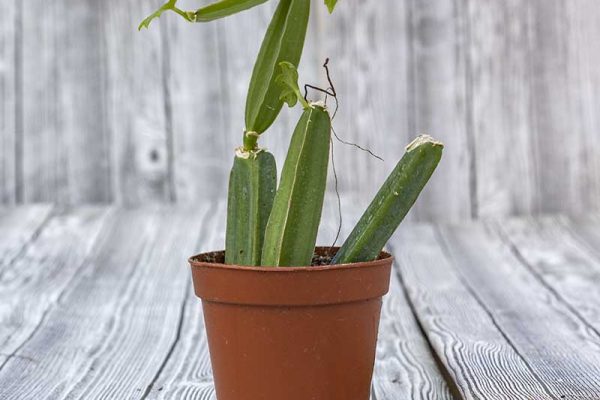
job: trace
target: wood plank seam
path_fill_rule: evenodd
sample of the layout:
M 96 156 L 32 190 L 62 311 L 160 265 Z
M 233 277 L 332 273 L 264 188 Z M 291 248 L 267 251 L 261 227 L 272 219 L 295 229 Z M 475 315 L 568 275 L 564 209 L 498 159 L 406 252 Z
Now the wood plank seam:
M 170 386 L 177 375 L 182 370 L 177 370 L 177 374 L 167 370 L 172 367 L 171 363 L 177 364 L 179 361 L 173 358 L 173 354 L 181 351 L 180 347 L 185 345 L 185 341 L 190 339 L 185 336 L 190 334 L 189 327 L 187 332 L 182 332 L 193 318 L 199 318 L 200 324 L 194 326 L 192 331 L 193 335 L 198 335 L 204 339 L 199 342 L 194 341 L 194 347 L 203 344 L 206 355 L 206 359 L 201 359 L 202 362 L 208 360 L 208 366 L 205 374 L 198 375 L 194 375 L 194 384 L 199 384 L 209 391 L 206 397 L 200 393 L 200 398 L 209 398 L 214 391 L 214 387 L 212 374 L 210 370 L 210 363 L 208 355 L 208 345 L 202 316 L 187 314 L 191 305 L 195 305 L 199 302 L 192 290 L 192 284 L 190 279 L 187 286 L 187 295 L 183 299 L 184 304 L 181 309 L 186 313 L 186 316 L 182 315 L 181 322 L 181 329 L 179 337 L 172 348 L 172 352 L 165 357 L 162 364 L 162 368 L 154 377 L 151 388 L 148 386 L 142 399 L 170 398 L 172 394 L 177 398 L 179 396 L 169 392 Z M 199 230 L 195 248 L 204 251 L 213 250 L 216 246 L 214 245 L 215 239 L 207 239 L 210 243 L 210 249 L 206 248 L 206 238 L 210 235 L 210 227 L 214 225 L 214 221 L 224 216 L 225 209 L 216 201 L 211 201 Z M 183 354 L 182 360 L 190 355 L 189 351 Z M 201 308 L 198 307 L 191 311 L 201 313 Z M 159 381 L 161 386 L 158 389 L 152 390 Z M 180 377 L 177 380 L 185 380 Z M 188 398 L 188 393 L 184 397 Z M 174 392 L 177 393 L 177 387 Z M 163 391 L 166 386 L 167 390 Z M 220 239 L 224 240 L 224 236 Z
M 15 130 L 15 160 L 14 158 L 15 166 L 15 200 L 18 205 L 24 202 L 24 191 L 23 187 L 24 177 L 24 147 L 23 143 L 24 129 L 23 89 L 23 10 L 24 6 L 22 0 L 15 0 L 15 6 L 16 10 L 15 19 L 15 61 L 14 59 L 15 69 Z
M 120 333 L 127 332 L 125 327 L 135 299 L 131 293 L 141 290 L 140 282 L 150 278 L 146 274 L 155 256 L 163 257 L 172 250 L 164 249 L 164 242 L 158 241 L 163 231 L 161 226 L 171 232 L 187 232 L 187 228 L 178 230 L 171 220 L 182 215 L 171 212 L 171 207 L 164 210 L 156 207 L 145 210 L 150 214 L 150 218 L 141 218 L 145 214 L 138 212 L 131 213 L 126 212 L 124 216 L 132 221 L 135 230 L 127 229 L 124 238 L 129 237 L 133 232 L 142 231 L 143 240 L 137 240 L 129 245 L 121 247 L 120 242 L 115 242 L 109 235 L 97 246 L 92 263 L 96 272 L 80 280 L 69 295 L 81 291 L 76 287 L 85 284 L 85 278 L 91 283 L 90 276 L 102 278 L 101 271 L 102 265 L 118 274 L 119 269 L 114 267 L 121 263 L 124 256 L 129 269 L 133 265 L 133 269 L 123 273 L 119 278 L 122 290 L 111 294 L 111 312 L 106 323 L 99 321 L 104 328 L 95 338 L 96 342 L 85 363 L 79 366 L 78 372 L 70 381 L 68 387 L 61 389 L 62 393 L 60 398 L 95 398 L 90 392 L 96 390 L 105 391 L 113 389 L 95 381 L 110 371 L 101 366 L 106 359 L 111 357 L 111 351 L 115 348 L 111 344 Z M 147 368 L 143 381 L 134 385 L 136 399 L 141 394 L 143 389 L 153 376 L 155 363 L 143 365 Z M 129 360 L 134 361 L 130 356 L 129 359 L 114 361 L 126 372 L 134 367 L 128 367 Z M 164 328 L 174 335 L 179 316 L 175 316 L 174 321 Z M 66 313 L 77 312 L 77 308 L 65 303 Z M 166 351 L 171 343 L 172 338 L 159 348 Z M 157 217 L 161 210 L 172 218 Z M 122 378 L 113 377 L 112 384 Z M 156 367 L 160 364 L 162 357 L 158 357 Z M 196 221 L 186 213 L 187 218 L 191 221 Z M 183 295 L 184 287 L 181 292 L 177 292 L 179 297 Z M 118 222 L 114 225 L 118 228 L 123 224 Z M 114 259 L 114 253 L 120 253 Z M 174 304 L 176 310 L 179 301 Z M 106 253 L 111 253 L 106 260 Z M 138 375 L 146 371 L 138 371 Z M 179 217 L 176 221 L 182 221 Z M 118 297 L 113 295 L 119 293 Z
M 517 348 L 514 343 L 502 329 L 490 309 L 464 277 L 460 269 L 455 267 L 455 263 L 457 262 L 450 251 L 449 246 L 442 234 L 439 227 L 435 227 L 435 232 L 436 238 L 446 258 L 453 267 L 455 274 L 464 287 L 487 315 L 498 332 L 521 360 L 532 375 L 541 386 L 550 398 L 555 398 L 551 393 L 550 389 L 532 367 L 529 362 Z
M 188 300 L 190 296 L 196 296 L 193 294 L 191 282 L 188 282 L 180 307 L 180 316 L 176 335 L 168 351 L 151 381 L 147 386 L 140 400 L 145 400 L 152 392 L 154 386 L 161 376 L 177 347 L 182 337 L 183 328 L 187 313 Z M 206 215 L 218 215 L 218 202 L 212 201 L 207 211 Z M 204 231 L 204 227 L 211 226 L 206 222 L 197 233 L 196 248 L 197 248 L 201 245 Z
M 418 224 L 399 231 L 397 237 L 398 246 L 396 254 L 409 296 L 434 348 L 447 366 L 465 399 L 506 399 L 508 394 L 513 394 L 511 398 L 532 399 L 548 399 L 546 392 L 529 372 L 518 356 L 492 324 L 488 316 L 459 280 L 436 239 L 434 226 L 430 224 Z
M 19 358 L 26 359 L 32 361 L 36 364 L 36 361 L 29 357 L 20 356 L 16 354 L 35 336 L 35 335 L 39 330 L 46 320 L 47 316 L 54 307 L 49 307 L 43 311 L 42 316 L 37 322 L 35 327 L 33 328 L 28 336 L 11 352 L 5 355 L 7 356 L 5 360 L 0 364 L 0 371 L 9 363 L 11 359 L 15 358 Z M 14 334 L 10 334 L 7 338 L 8 343 Z M 58 304 L 58 301 L 53 304 L 55 305 Z
M 461 10 L 461 16 L 464 26 L 464 32 L 466 48 L 464 53 L 465 61 L 465 100 L 466 106 L 465 115 L 466 121 L 465 125 L 466 129 L 466 141 L 468 149 L 469 158 L 468 163 L 469 177 L 470 210 L 472 219 L 477 219 L 479 215 L 478 192 L 477 152 L 477 146 L 474 123 L 473 100 L 473 62 L 471 53 L 473 46 L 470 15 L 469 10 L 470 2 L 466 1 Z
M 586 320 L 581 313 L 563 296 L 547 282 L 545 278 L 536 271 L 523 255 L 514 242 L 509 237 L 507 232 L 503 230 L 499 223 L 495 222 L 489 222 L 485 224 L 492 229 L 509 249 L 515 257 L 530 273 L 541 285 L 554 295 L 557 300 L 561 303 L 584 325 L 590 330 L 593 331 L 600 339 L 600 331 Z M 571 232 L 573 235 L 575 238 L 575 233 Z
M 183 324 L 185 319 L 186 313 L 187 298 L 191 295 L 191 285 L 187 285 L 182 299 L 182 303 L 180 306 L 180 316 L 177 328 L 176 335 L 167 353 L 161 363 L 156 373 L 146 388 L 140 399 L 141 400 L 145 400 L 151 392 L 155 384 L 159 378 L 164 369 L 173 353 L 177 345 L 181 338 Z
M 141 263 L 144 259 L 145 254 L 148 250 L 149 245 L 154 244 L 153 241 L 157 238 L 153 236 L 150 241 L 143 244 L 140 250 L 137 255 L 133 259 L 132 264 L 136 266 L 136 267 L 140 267 Z M 127 282 L 123 291 L 125 293 L 129 293 L 131 290 L 131 286 L 136 284 L 135 279 L 133 279 L 137 272 L 138 268 L 133 268 L 125 275 L 123 280 Z M 128 298 L 124 297 L 125 298 L 120 298 L 118 303 L 114 311 L 114 315 L 120 317 L 123 313 L 123 309 L 127 306 Z M 106 338 L 105 344 L 109 342 L 111 337 L 114 333 L 112 329 L 109 329 L 106 333 L 105 340 Z M 66 398 L 71 394 L 72 390 L 66 394 Z M 102 353 L 102 350 L 98 350 L 97 354 Z M 102 349 L 105 346 L 101 346 Z
M 413 314 L 418 327 L 424 339 L 428 346 L 430 352 L 433 357 L 436 364 L 449 389 L 452 396 L 457 400 L 464 400 L 464 399 L 456 383 L 452 378 L 446 366 L 442 362 L 440 357 L 435 350 L 424 328 L 417 312 L 414 304 L 408 294 L 408 288 L 403 278 L 396 260 L 393 265 L 392 273 L 394 274 L 404 289 L 402 292 L 405 300 Z M 395 246 L 391 241 L 386 247 L 388 247 L 391 254 L 394 254 Z M 377 400 L 374 396 L 372 400 Z
M 82 260 L 79 264 L 78 270 L 71 278 L 58 295 L 55 301 L 51 304 L 42 312 L 42 316 L 39 319 L 29 335 L 14 349 L 0 365 L 0 372 L 12 358 L 18 358 L 31 359 L 28 357 L 17 356 L 17 354 L 35 335 L 46 320 L 47 315 L 59 305 L 63 296 L 68 290 L 70 287 L 70 283 L 74 281 L 83 270 L 82 266 L 86 264 L 93 253 L 90 251 Z M 101 223 L 101 227 L 98 231 L 98 237 L 101 231 L 105 229 L 108 218 L 107 219 L 108 212 L 107 212 Z M 8 342 L 14 333 L 9 335 L 6 342 Z M 58 211 L 52 215 L 54 216 L 58 215 Z
M 192 295 L 192 285 L 188 284 L 186 287 L 184 296 L 182 298 L 182 302 L 180 306 L 180 315 L 176 335 L 167 353 L 161 363 L 156 373 L 151 381 L 147 386 L 140 400 L 145 400 L 150 394 L 153 388 L 169 361 L 182 336 L 182 330 L 186 315 L 188 297 Z M 211 202 L 206 215 L 216 215 L 218 208 L 218 202 Z M 198 236 L 196 243 L 196 248 L 201 244 L 203 229 L 199 229 Z M 204 226 L 209 226 L 209 224 L 204 224 Z
M 412 22 L 414 18 L 414 0 L 407 0 L 406 17 L 404 22 L 406 26 L 408 44 L 407 45 L 408 50 L 407 53 L 408 59 L 407 61 L 409 66 L 407 69 L 407 96 L 411 99 L 415 99 L 416 88 L 415 75 L 416 77 L 415 68 L 415 37 L 416 33 Z M 416 106 L 414 101 L 406 101 L 407 113 L 407 126 L 408 132 L 416 132 Z
M 174 165 L 174 141 L 173 118 L 171 88 L 169 82 L 171 71 L 171 57 L 170 44 L 168 34 L 169 21 L 167 20 L 163 24 L 159 24 L 160 37 L 162 49 L 161 54 L 162 61 L 161 82 L 162 86 L 165 121 L 166 151 L 167 164 L 166 167 L 168 200 L 172 203 L 177 202 Z

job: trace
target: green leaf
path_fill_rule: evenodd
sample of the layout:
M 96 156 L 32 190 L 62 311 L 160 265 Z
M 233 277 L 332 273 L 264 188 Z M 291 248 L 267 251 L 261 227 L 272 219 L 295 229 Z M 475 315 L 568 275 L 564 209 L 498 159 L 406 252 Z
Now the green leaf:
M 177 0 L 170 0 L 162 6 L 156 11 L 142 21 L 138 27 L 138 31 L 144 28 L 148 29 L 150 24 L 155 18 L 159 18 L 163 12 L 171 10 L 175 12 L 180 15 L 189 22 L 195 22 L 195 17 L 193 12 L 187 12 L 180 9 L 176 7 Z
M 206 22 L 225 17 L 248 9 L 266 2 L 267 0 L 221 0 L 198 9 L 194 14 L 196 22 Z
M 264 38 L 256 61 L 251 79 L 247 97 L 245 114 L 246 130 L 260 134 L 264 132 L 273 123 L 283 106 L 283 101 L 281 97 L 281 88 L 275 81 L 278 75 L 279 63 L 286 60 L 296 68 L 300 60 L 305 39 L 310 10 L 310 0 L 280 0 Z
M 150 24 L 155 18 L 159 18 L 164 11 L 171 11 L 175 12 L 184 18 L 187 22 L 208 22 L 234 14 L 248 9 L 267 1 L 269 0 L 221 0 L 210 4 L 195 11 L 183 11 L 176 7 L 177 0 L 170 0 L 148 17 L 139 25 L 138 29 L 148 28 Z
M 295 66 L 287 61 L 284 61 L 279 64 L 281 72 L 276 78 L 275 82 L 279 85 L 281 92 L 280 98 L 283 102 L 287 103 L 289 107 L 294 107 L 299 100 L 305 109 L 310 107 L 308 103 L 301 94 L 298 82 L 298 72 Z
M 329 13 L 332 13 L 336 5 L 337 1 L 338 0 L 325 0 L 325 3 L 328 9 Z

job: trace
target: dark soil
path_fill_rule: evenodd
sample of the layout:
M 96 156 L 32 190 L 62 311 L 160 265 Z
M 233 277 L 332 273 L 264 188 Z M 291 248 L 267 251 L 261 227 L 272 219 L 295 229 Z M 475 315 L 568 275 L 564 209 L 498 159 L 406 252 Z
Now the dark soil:
M 311 266 L 323 266 L 330 265 L 333 258 L 334 253 L 330 254 L 315 254 L 313 257 Z
M 330 265 L 332 259 L 336 251 L 335 247 L 329 254 L 329 249 L 318 248 L 316 252 L 313 257 L 311 266 L 323 266 Z M 215 251 L 201 254 L 193 258 L 194 261 L 222 264 L 225 262 L 225 251 Z

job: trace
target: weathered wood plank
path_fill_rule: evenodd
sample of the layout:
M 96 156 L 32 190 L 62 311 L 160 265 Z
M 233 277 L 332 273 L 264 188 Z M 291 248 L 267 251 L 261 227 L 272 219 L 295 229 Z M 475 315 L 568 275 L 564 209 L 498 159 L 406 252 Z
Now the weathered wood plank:
M 418 220 L 453 221 L 462 220 L 477 216 L 477 209 L 472 194 L 475 190 L 475 178 L 472 130 L 468 122 L 469 105 L 467 87 L 466 46 L 467 34 L 464 5 L 463 1 L 446 1 L 438 0 L 414 1 L 410 2 L 410 14 L 409 23 L 411 45 L 410 54 L 410 71 L 409 80 L 412 84 L 408 95 L 412 102 L 410 132 L 427 133 L 446 143 L 443 160 L 431 180 L 431 184 L 426 187 L 414 211 Z
M 27 362 L 32 358 L 19 353 L 22 347 L 39 328 L 47 316 L 49 311 L 59 306 L 61 295 L 81 268 L 106 218 L 107 212 L 106 208 L 92 207 L 84 207 L 72 212 L 57 213 L 46 225 L 34 242 L 28 245 L 17 259 L 3 267 L 0 272 L 0 374 L 4 373 L 15 360 Z
M 411 136 L 424 131 L 446 141 L 446 153 L 441 166 L 410 216 L 422 220 L 456 220 L 474 217 L 597 209 L 600 202 L 600 90 L 598 23 L 600 8 L 595 0 L 566 3 L 559 0 L 523 2 L 494 0 L 483 2 L 459 0 L 453 2 L 409 0 L 381 7 L 375 2 L 341 4 L 333 15 L 327 15 L 322 3 L 316 2 L 301 70 L 301 81 L 324 84 L 321 62 L 330 55 L 332 75 L 340 93 L 341 108 L 335 124 L 341 137 L 373 149 L 385 158 L 385 164 L 353 148 L 335 143 L 341 192 L 356 193 L 360 203 L 366 205 Z M 0 202 L 43 201 L 74 203 L 118 201 L 131 204 L 174 201 L 191 202 L 200 196 L 223 197 L 233 149 L 240 142 L 246 88 L 259 43 L 275 4 L 271 2 L 241 14 L 210 24 L 187 24 L 175 15 L 167 15 L 142 34 L 135 31 L 137 22 L 160 3 L 127 1 L 83 2 L 26 0 L 2 3 L 0 46 Z M 261 141 L 282 163 L 298 110 L 286 111 Z M 23 18 L 32 10 L 49 18 Z M 196 1 L 186 0 L 181 7 L 196 8 Z
M 531 100 L 532 136 L 538 191 L 537 210 L 543 212 L 578 212 L 585 205 L 597 204 L 599 174 L 598 169 L 597 150 L 589 151 L 587 147 L 597 143 L 598 122 L 597 118 L 598 104 L 594 104 L 597 94 L 591 95 L 590 87 L 598 82 L 598 73 L 591 70 L 587 63 L 597 64 L 599 60 L 597 52 L 598 44 L 589 39 L 598 29 L 595 23 L 589 22 L 598 18 L 598 3 L 572 4 L 558 0 L 538 1 L 527 3 L 531 24 L 530 30 L 531 66 Z
M 468 46 L 471 100 L 470 111 L 475 147 L 475 168 L 477 179 L 475 198 L 479 216 L 500 216 L 516 214 L 529 214 L 533 211 L 536 194 L 535 168 L 532 164 L 531 121 L 530 79 L 529 14 L 523 10 L 528 4 L 517 0 L 494 0 L 485 2 L 471 1 L 466 2 L 470 42 Z
M 497 326 L 494 319 L 462 281 L 456 270 L 451 265 L 437 239 L 436 229 L 428 225 L 403 226 L 392 240 L 399 266 L 399 274 L 419 320 L 424 329 L 431 344 L 444 365 L 449 375 L 464 399 L 549 399 L 553 398 L 547 391 L 544 384 L 532 373 L 527 363 L 517 352 Z
M 106 310 L 107 321 L 114 320 L 114 324 L 108 323 L 104 338 L 95 344 L 111 342 L 112 346 L 102 346 L 89 361 L 83 358 L 76 361 L 85 366 L 85 373 L 70 383 L 65 397 L 82 399 L 121 396 L 126 393 L 127 397 L 144 398 L 151 389 L 154 380 L 172 354 L 174 348 L 180 339 L 180 331 L 185 317 L 185 301 L 191 292 L 190 281 L 186 259 L 194 252 L 198 241 L 199 227 L 203 227 L 202 234 L 209 232 L 215 227 L 210 218 L 210 207 L 201 205 L 196 210 L 182 211 L 165 210 L 157 225 L 157 234 L 152 245 L 144 249 L 128 280 L 127 287 L 120 293 L 109 291 L 105 296 L 111 298 L 114 308 Z M 64 315 L 78 314 L 84 308 L 74 307 Z M 117 279 L 120 273 L 112 275 L 101 273 L 103 279 Z M 105 291 L 100 286 L 91 290 Z M 95 308 L 95 304 L 90 304 L 91 310 Z M 73 327 L 83 332 L 82 327 Z
M 429 344 L 417 322 L 408 303 L 404 290 L 399 281 L 397 276 L 399 265 L 395 263 L 389 294 L 385 297 L 381 316 L 376 363 L 373 380 L 372 400 L 429 399 L 446 399 L 450 400 L 454 398 L 431 352 Z
M 25 206 L 13 208 L 0 208 L 0 275 L 4 268 L 14 262 L 22 253 L 25 247 L 41 232 L 48 220 L 52 210 L 52 206 L 48 205 L 36 205 L 32 206 Z
M 114 216 L 111 226 L 99 239 L 93 252 L 76 278 L 72 280 L 58 301 L 61 306 L 50 310 L 35 332 L 0 372 L 0 383 L 9 398 L 34 398 L 46 396 L 78 398 L 95 398 L 107 396 L 141 397 L 144 387 L 157 372 L 172 343 L 176 340 L 182 300 L 185 296 L 188 277 L 185 272 L 185 257 L 191 252 L 197 236 L 195 229 L 199 220 L 195 214 L 156 209 L 141 211 L 123 211 Z
M 112 148 L 111 161 L 112 187 L 117 201 L 126 204 L 169 202 L 177 199 L 173 183 L 173 129 L 172 108 L 168 81 L 170 65 L 170 45 L 167 35 L 167 16 L 154 24 L 147 30 L 137 31 L 138 23 L 162 4 L 160 0 L 141 2 L 133 0 L 112 0 L 100 2 L 104 31 L 113 33 L 106 35 L 105 42 L 107 94 L 107 126 L 111 133 Z
M 558 297 L 540 282 L 514 255 L 501 239 L 479 223 L 443 229 L 441 237 L 461 280 L 493 321 L 495 325 L 526 364 L 531 373 L 542 382 L 548 394 L 555 398 L 563 396 L 576 398 L 597 397 L 600 393 L 600 383 L 597 378 L 600 374 L 600 335 L 594 331 Z
M 573 222 L 563 217 L 547 217 L 539 219 L 513 219 L 506 221 L 490 223 L 491 228 L 500 232 L 501 237 L 511 246 L 513 252 L 530 270 L 533 275 L 562 301 L 593 331 L 600 335 L 600 289 L 598 285 L 600 281 L 600 230 L 600 219 L 589 219 Z M 598 232 L 596 237 L 589 232 Z
M 579 213 L 586 211 L 600 211 L 600 134 L 600 89 L 600 70 L 596 67 L 600 62 L 600 41 L 596 39 L 600 36 L 600 26 L 597 22 L 600 18 L 600 6 L 595 0 L 586 0 L 575 3 L 571 2 L 567 3 L 568 9 L 570 32 L 569 41 L 573 41 L 575 47 L 569 54 L 569 60 L 573 60 L 572 73 L 576 81 L 576 88 L 570 92 L 574 99 L 575 104 L 574 108 L 577 113 L 571 125 L 563 134 L 567 142 L 565 146 L 569 146 L 571 138 L 574 134 L 575 130 L 579 128 L 582 136 L 579 156 L 582 164 L 580 183 L 581 207 L 574 210 L 566 210 L 561 206 L 561 211 L 568 211 Z
M 145 389 L 146 399 L 189 399 L 216 400 L 212 379 L 212 374 L 201 304 L 191 289 L 192 282 L 187 276 L 187 296 L 184 301 L 182 322 L 179 333 L 179 338 L 163 368 L 148 385 Z M 226 205 L 221 203 L 211 210 L 211 215 L 201 227 L 202 231 L 196 252 L 212 251 L 223 247 L 224 239 L 224 233 L 222 229 L 213 229 L 209 227 L 221 224 L 225 219 Z
M 107 56 L 104 52 L 103 43 L 107 34 L 102 28 L 101 3 L 91 0 L 72 2 L 63 0 L 50 3 L 38 0 L 26 0 L 21 2 L 23 7 L 22 66 L 23 151 L 24 179 L 22 183 L 23 198 L 26 202 L 39 201 L 57 201 L 63 204 L 108 201 L 112 199 L 109 175 L 109 141 L 106 126 L 106 98 L 105 65 Z M 32 12 L 45 18 L 27 18 Z
M 0 6 L 0 204 L 14 204 L 17 200 L 17 159 L 20 152 L 20 142 L 17 134 L 19 122 L 18 123 L 20 87 L 20 43 L 22 30 L 21 19 L 21 2 L 3 2 Z
M 587 246 L 588 250 L 592 252 L 596 257 L 600 256 L 600 214 L 594 214 L 586 213 L 585 216 L 572 217 L 569 219 L 568 226 L 573 235 L 578 238 L 581 238 Z

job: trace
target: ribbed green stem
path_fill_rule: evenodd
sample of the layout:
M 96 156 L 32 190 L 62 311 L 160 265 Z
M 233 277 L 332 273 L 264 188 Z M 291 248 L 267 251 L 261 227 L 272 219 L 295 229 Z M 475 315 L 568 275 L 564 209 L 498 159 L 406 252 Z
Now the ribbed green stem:
M 331 123 L 329 113 L 321 106 L 313 105 L 304 111 L 294 132 L 282 172 L 280 183 L 266 229 L 261 262 L 262 266 L 309 266 L 312 260 L 318 228 L 320 221 L 326 184 L 329 154 Z
M 262 150 L 247 152 L 239 148 L 236 154 L 230 176 L 227 214 L 226 251 L 225 263 L 230 264 L 253 266 L 260 266 L 265 229 L 271 210 L 276 189 L 276 167 L 273 155 L 266 151 Z
M 408 147 L 405 154 L 385 182 L 345 242 L 332 261 L 332 264 L 337 264 L 368 261 L 376 259 L 389 239 L 406 215 L 435 170 L 442 156 L 443 145 L 439 142 L 434 141 L 431 137 L 425 135 L 417 137 Z

